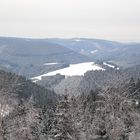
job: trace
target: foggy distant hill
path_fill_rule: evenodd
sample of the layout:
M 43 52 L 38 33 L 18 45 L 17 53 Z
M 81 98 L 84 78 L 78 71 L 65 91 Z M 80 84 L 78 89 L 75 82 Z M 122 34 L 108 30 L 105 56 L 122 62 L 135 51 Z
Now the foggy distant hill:
M 71 39 L 52 39 L 51 41 L 64 46 L 73 50 L 74 51 L 91 58 L 94 60 L 98 60 L 111 61 L 116 64 L 120 66 L 127 67 L 140 64 L 140 43 L 122 43 L 113 41 L 97 39 L 92 39 L 78 38 L 75 38 Z
M 47 40 L 32 39 L 14 38 L 7 38 L 1 37 L 0 40 L 0 65 L 1 65 L 7 69 L 9 69 L 17 73 L 18 72 L 21 74 L 25 75 L 28 77 L 35 76 L 39 74 L 43 74 L 43 72 L 54 70 L 59 68 L 64 67 L 72 63 L 76 63 L 89 61 L 90 59 L 86 56 L 80 54 L 66 47 L 59 45 L 60 44 L 51 43 Z M 59 64 L 51 66 L 46 66 L 43 64 L 48 63 L 55 63 L 56 62 Z
M 70 39 L 36 39 L 22 38 L 0 37 L 0 68 L 3 69 L 15 72 L 19 74 L 25 75 L 27 77 L 31 77 L 39 75 L 66 67 L 68 67 L 70 63 L 71 64 L 77 63 L 94 61 L 94 62 L 98 60 L 104 61 L 108 61 L 118 65 L 118 66 L 127 67 L 140 64 L 140 43 L 119 43 L 119 42 L 97 39 L 74 38 Z

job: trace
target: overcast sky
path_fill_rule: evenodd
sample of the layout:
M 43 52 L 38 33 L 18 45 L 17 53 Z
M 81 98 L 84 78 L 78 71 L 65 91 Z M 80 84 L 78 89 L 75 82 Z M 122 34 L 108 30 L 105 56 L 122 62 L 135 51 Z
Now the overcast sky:
M 79 37 L 100 38 L 121 41 L 140 41 L 140 0 L 0 0 L 0 36 L 7 36 L 28 37 L 41 38 L 62 37 L 64 38 Z

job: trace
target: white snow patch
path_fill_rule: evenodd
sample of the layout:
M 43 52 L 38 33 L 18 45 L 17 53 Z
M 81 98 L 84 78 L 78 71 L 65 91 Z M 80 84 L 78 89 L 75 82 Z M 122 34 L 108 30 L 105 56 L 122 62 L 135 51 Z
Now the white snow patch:
M 115 68 L 115 66 L 107 63 L 105 61 L 103 64 L 109 67 L 114 68 Z
M 98 52 L 98 50 L 94 50 L 89 53 L 93 54 L 95 53 Z
M 0 115 L 3 117 L 9 114 L 11 110 L 11 108 L 6 104 L 4 105 L 0 104 Z
M 139 103 L 137 99 L 135 102 L 136 105 L 139 105 Z
M 68 67 L 54 71 L 47 73 L 30 79 L 34 80 L 38 81 L 36 80 L 40 80 L 43 78 L 41 77 L 52 76 L 58 74 L 65 75 L 66 77 L 73 76 L 82 76 L 88 71 L 95 70 L 93 71 L 98 70 L 106 70 L 97 65 L 93 62 L 83 62 L 85 63 L 72 64 Z
M 42 65 L 47 65 L 47 66 L 59 64 L 60 63 L 54 62 L 56 63 L 46 63 Z
M 105 62 L 103 64 L 114 69 L 116 67 L 113 65 L 109 64 Z M 119 70 L 121 68 L 118 67 L 115 69 Z

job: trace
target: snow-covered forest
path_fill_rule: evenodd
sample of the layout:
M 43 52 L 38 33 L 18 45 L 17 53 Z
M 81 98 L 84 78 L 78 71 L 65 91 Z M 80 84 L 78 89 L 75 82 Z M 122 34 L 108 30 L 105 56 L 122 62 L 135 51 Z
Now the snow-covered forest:
M 58 94 L 52 91 L 40 86 L 21 76 L 16 75 L 8 72 L 0 71 L 0 113 L 0 140 L 139 140 L 140 136 L 140 76 L 140 67 L 135 67 L 124 70 L 113 70 L 98 72 L 100 71 L 92 71 L 87 73 L 82 80 L 82 87 L 80 90 L 80 94 L 69 94 L 69 89 L 65 89 L 62 94 Z M 87 83 L 87 78 L 90 80 L 88 80 L 91 84 Z

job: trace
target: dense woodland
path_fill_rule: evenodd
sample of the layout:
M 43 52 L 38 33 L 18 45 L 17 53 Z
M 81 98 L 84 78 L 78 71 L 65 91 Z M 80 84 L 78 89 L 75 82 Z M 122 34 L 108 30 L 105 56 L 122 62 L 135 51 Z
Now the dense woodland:
M 140 66 L 136 66 L 136 67 L 124 69 L 117 70 L 109 69 L 105 71 L 92 71 L 88 72 L 79 80 L 77 88 L 74 92 L 79 92 L 79 94 L 73 93 L 71 96 L 69 93 L 70 88 L 63 90 L 61 94 L 57 94 L 57 90 L 53 91 L 50 87 L 51 83 L 53 84 L 60 82 L 64 77 L 59 75 L 47 84 L 43 82 L 43 86 L 47 86 L 47 89 L 41 86 L 33 83 L 25 78 L 8 72 L 0 71 L 0 140 L 139 140 L 140 138 Z M 70 79 L 69 82 L 73 81 L 75 79 Z

